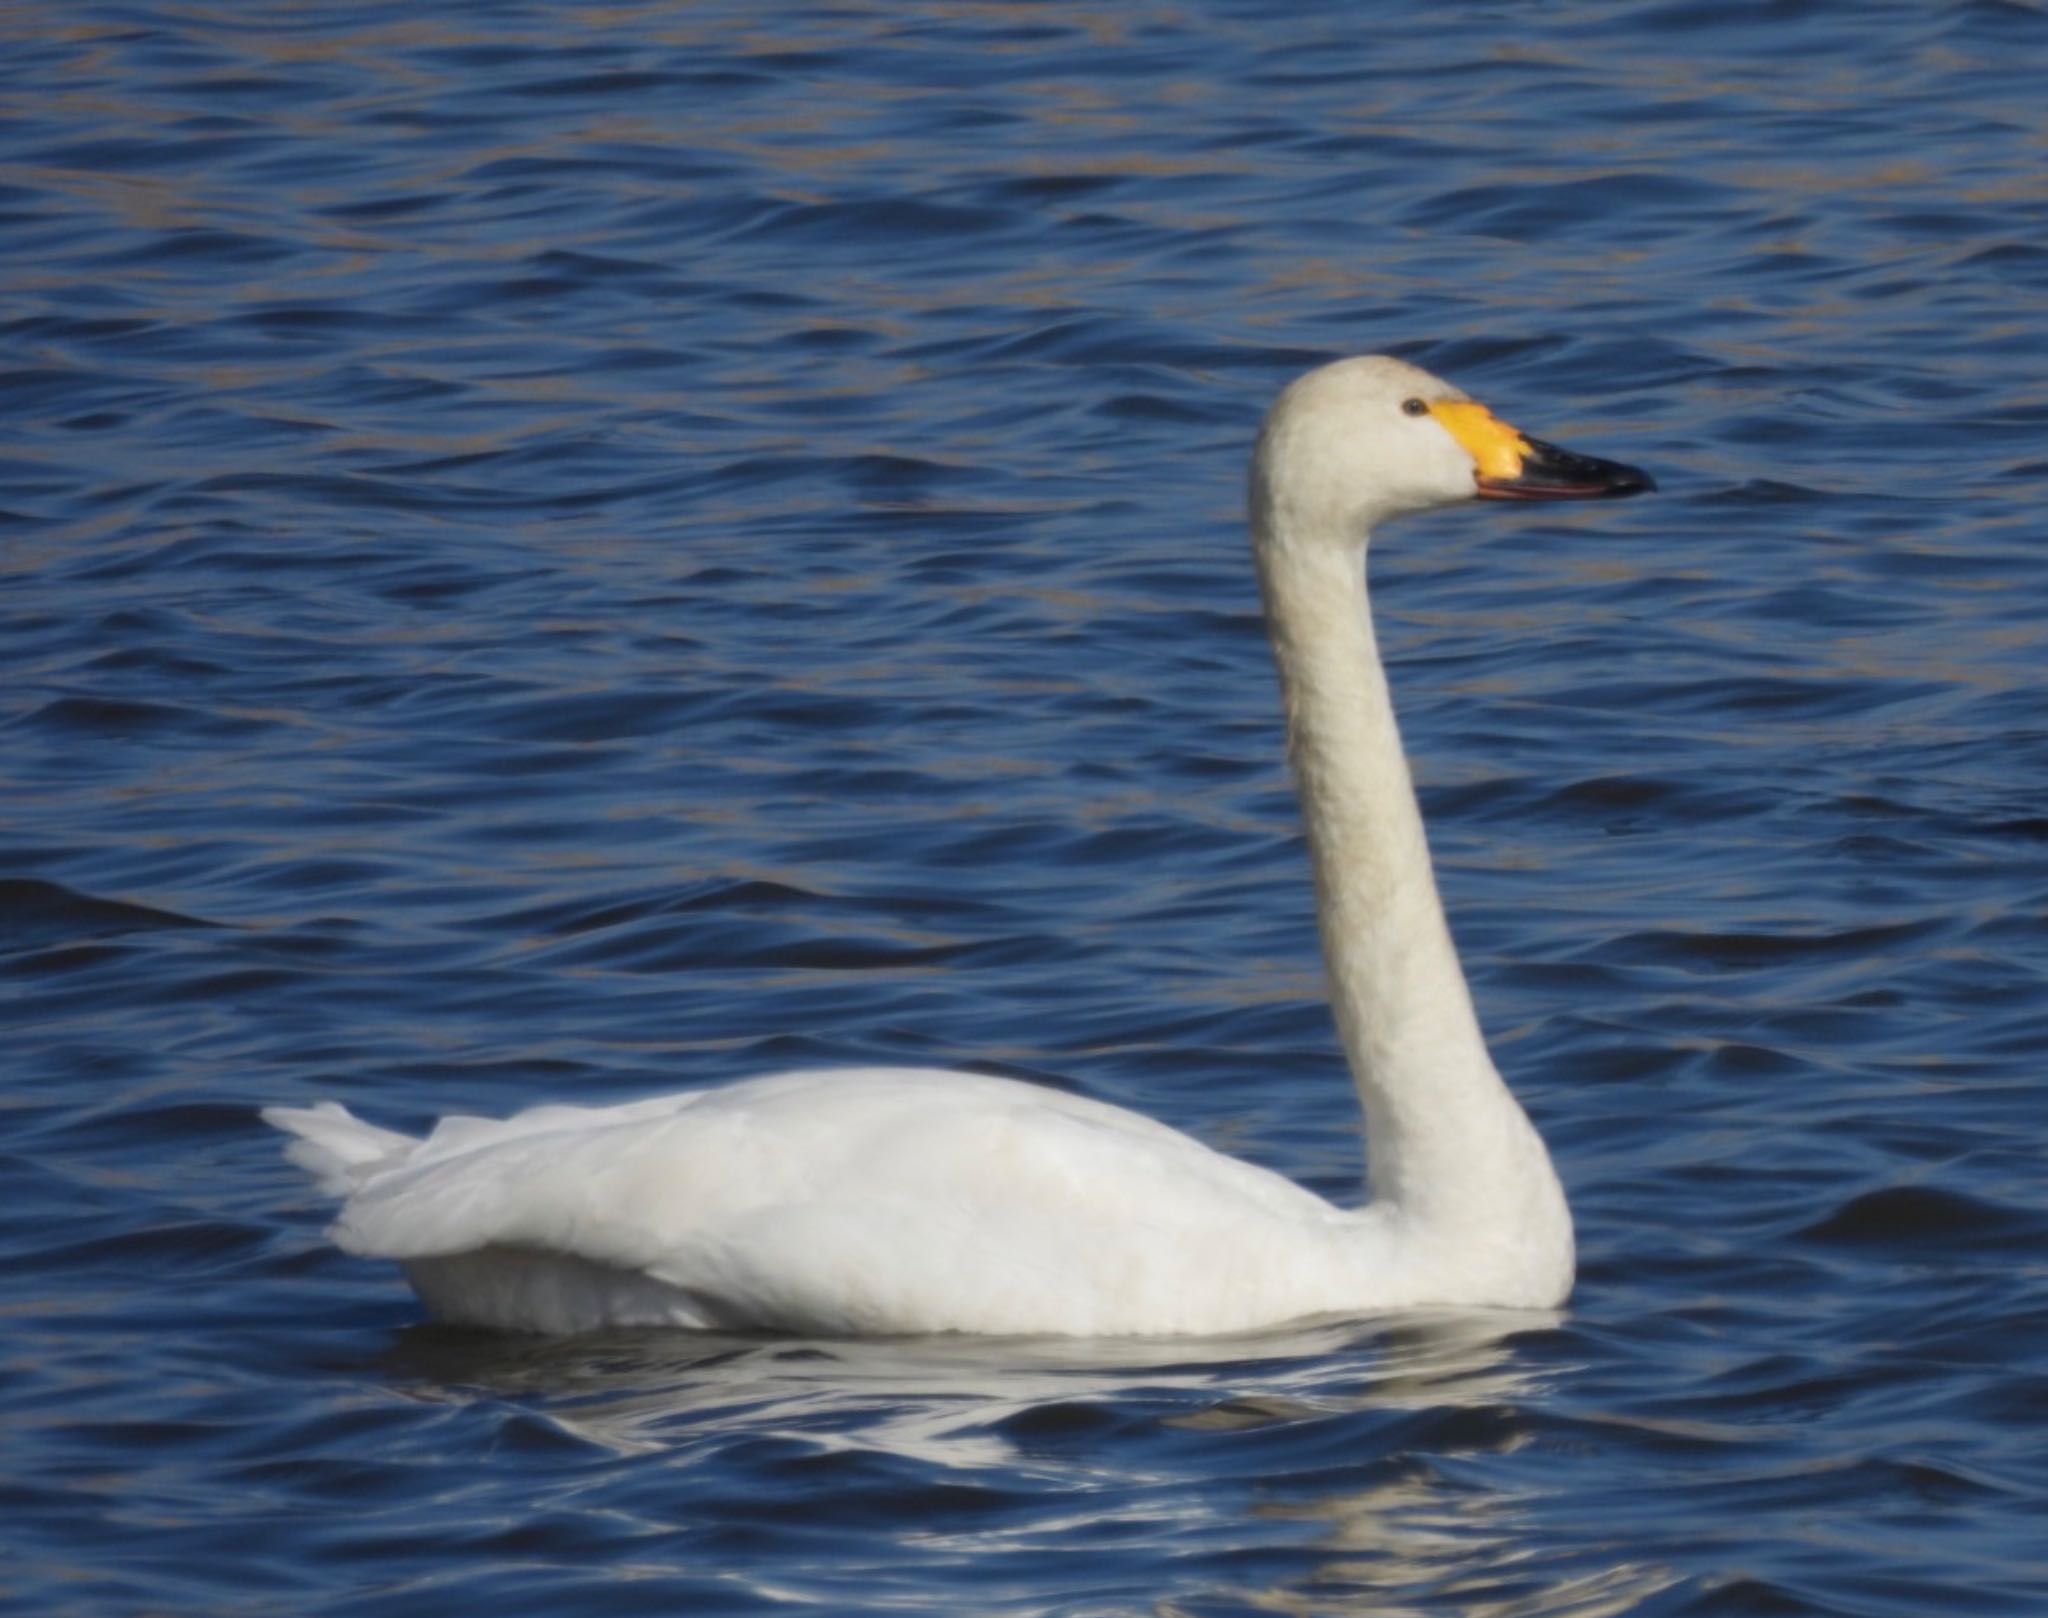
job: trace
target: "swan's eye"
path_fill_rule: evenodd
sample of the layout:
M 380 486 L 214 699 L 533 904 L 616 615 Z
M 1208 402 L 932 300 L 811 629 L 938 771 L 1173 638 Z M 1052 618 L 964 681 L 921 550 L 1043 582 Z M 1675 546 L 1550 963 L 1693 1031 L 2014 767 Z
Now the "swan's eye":
M 1418 417 L 1424 415 L 1428 412 L 1428 407 L 1425 402 L 1418 398 L 1409 398 L 1402 403 L 1401 410 L 1410 417 Z

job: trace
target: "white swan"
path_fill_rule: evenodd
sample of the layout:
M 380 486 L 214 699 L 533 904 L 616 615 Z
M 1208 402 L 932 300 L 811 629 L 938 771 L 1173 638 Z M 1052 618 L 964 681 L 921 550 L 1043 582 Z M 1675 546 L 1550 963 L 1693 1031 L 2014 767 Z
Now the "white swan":
M 296 1135 L 289 1154 L 344 1204 L 332 1236 L 348 1252 L 397 1260 L 428 1309 L 453 1322 L 548 1333 L 644 1323 L 841 1335 L 940 1332 L 1085 1335 L 1232 1333 L 1322 1315 L 1429 1306 L 1555 1306 L 1569 1293 L 1574 1267 L 1571 1217 L 1545 1148 L 1490 1060 L 1445 921 L 1368 609 L 1362 554 L 1375 524 L 1408 513 L 1479 498 L 1546 499 L 1628 494 L 1654 487 L 1644 473 L 1523 438 L 1457 390 L 1400 360 L 1342 360 L 1296 380 L 1269 411 L 1251 465 L 1249 515 L 1314 873 L 1331 1000 L 1367 1124 L 1369 1202 L 1351 1211 L 1128 1110 L 1014 1081 L 961 1072 L 883 1069 L 789 1073 L 606 1108 L 542 1106 L 502 1121 L 450 1116 L 422 1140 L 366 1125 L 335 1104 L 265 1110 L 266 1120 Z

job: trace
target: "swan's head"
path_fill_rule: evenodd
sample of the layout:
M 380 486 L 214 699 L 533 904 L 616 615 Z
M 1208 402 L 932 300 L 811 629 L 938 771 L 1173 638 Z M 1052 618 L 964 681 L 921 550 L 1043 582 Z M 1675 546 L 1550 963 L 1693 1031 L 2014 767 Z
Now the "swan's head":
M 1362 540 L 1376 524 L 1407 513 L 1479 499 L 1546 500 L 1623 496 L 1652 490 L 1654 481 L 1635 467 L 1573 454 L 1523 435 L 1451 385 L 1395 357 L 1372 356 L 1341 360 L 1305 374 L 1284 390 L 1267 415 L 1251 465 L 1253 513 L 1260 532 L 1326 534 Z

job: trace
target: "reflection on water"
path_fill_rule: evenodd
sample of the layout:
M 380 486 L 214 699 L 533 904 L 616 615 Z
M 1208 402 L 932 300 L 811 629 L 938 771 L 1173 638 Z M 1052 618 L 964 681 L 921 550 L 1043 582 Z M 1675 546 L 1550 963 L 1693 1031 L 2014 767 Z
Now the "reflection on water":
M 1181 1411 L 1167 1419 L 1191 1429 L 1241 1427 L 1313 1418 L 1360 1398 L 1385 1408 L 1508 1396 L 1524 1378 L 1507 1366 L 1506 1338 L 1541 1324 L 1544 1316 L 1527 1312 L 1426 1320 L 1383 1328 L 1336 1322 L 1248 1336 L 1193 1339 L 979 1339 L 786 1340 L 663 1332 L 616 1333 L 561 1341 L 516 1339 L 422 1325 L 405 1332 L 388 1364 L 418 1398 L 518 1397 L 577 1437 L 629 1452 L 698 1443 L 735 1430 L 800 1438 L 826 1449 L 872 1449 L 954 1467 L 1009 1466 L 1020 1457 L 1001 1429 L 1011 1418 L 1045 1404 L 1084 1405 L 1153 1393 Z M 1369 1356 L 1356 1389 L 1331 1390 L 1329 1359 Z
M 1240 1591 L 1249 1607 L 1305 1618 L 1415 1618 L 1452 1611 L 1474 1618 L 1604 1618 L 1640 1610 L 1640 1604 L 1683 1581 L 1677 1569 L 1629 1555 L 1625 1545 L 1611 1546 L 1612 1563 L 1587 1571 L 1584 1555 L 1565 1568 L 1548 1548 L 1543 1523 L 1519 1513 L 1512 1495 L 1473 1490 L 1432 1471 L 1383 1479 L 1327 1496 L 1254 1507 L 1260 1514 L 1317 1524 L 1312 1568 L 1272 1588 Z
M 1445 1601 L 1480 1618 L 1602 1618 L 1677 1582 L 1673 1570 L 1633 1561 L 1551 1577 L 1537 1524 L 1519 1514 L 1512 1493 L 1475 1488 L 1456 1471 L 1420 1462 L 1417 1449 L 1452 1447 L 1473 1463 L 1511 1455 L 1534 1437 L 1519 1411 L 1557 1372 L 1517 1355 L 1517 1344 L 1561 1324 L 1561 1317 L 1503 1311 L 1500 1315 L 1418 1316 L 1368 1327 L 1335 1322 L 1240 1338 L 1201 1340 L 778 1340 L 629 1332 L 569 1341 L 516 1340 L 422 1326 L 405 1331 L 385 1362 L 385 1373 L 414 1398 L 431 1401 L 514 1400 L 574 1440 L 624 1455 L 706 1457 L 731 1444 L 780 1443 L 814 1457 L 901 1459 L 963 1487 L 975 1480 L 1013 1494 L 1029 1479 L 1040 1502 L 1018 1520 L 974 1527 L 978 1547 L 1054 1550 L 1064 1534 L 1102 1532 L 1121 1510 L 1116 1496 L 1140 1478 L 1172 1493 L 1173 1535 L 1199 1543 L 1248 1509 L 1304 1549 L 1303 1566 L 1280 1582 L 1219 1591 L 1255 1610 L 1300 1614 L 1436 1613 Z M 1247 1449 L 1227 1476 L 1183 1477 L 1191 1451 L 1160 1440 L 1173 1434 L 1233 1435 L 1204 1461 Z M 1121 1451 L 1114 1475 L 1104 1475 L 1094 1453 L 1105 1442 Z M 1337 1474 L 1357 1481 L 1329 1490 L 1320 1480 Z M 1267 1477 L 1262 1468 L 1284 1454 L 1290 1465 Z

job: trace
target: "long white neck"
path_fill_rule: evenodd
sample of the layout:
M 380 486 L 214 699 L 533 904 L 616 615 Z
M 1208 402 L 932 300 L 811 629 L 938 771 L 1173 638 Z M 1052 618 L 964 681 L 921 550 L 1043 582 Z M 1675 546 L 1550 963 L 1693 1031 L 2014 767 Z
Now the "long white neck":
M 1290 532 L 1288 517 L 1267 505 L 1255 512 L 1255 548 L 1285 704 L 1288 740 L 1313 867 L 1320 928 L 1335 1017 L 1366 1119 L 1370 1195 L 1416 1227 L 1485 1244 L 1533 1238 L 1570 1256 L 1569 1216 L 1547 1154 L 1489 1057 L 1434 881 L 1428 846 L 1371 620 L 1360 546 L 1328 535 Z

